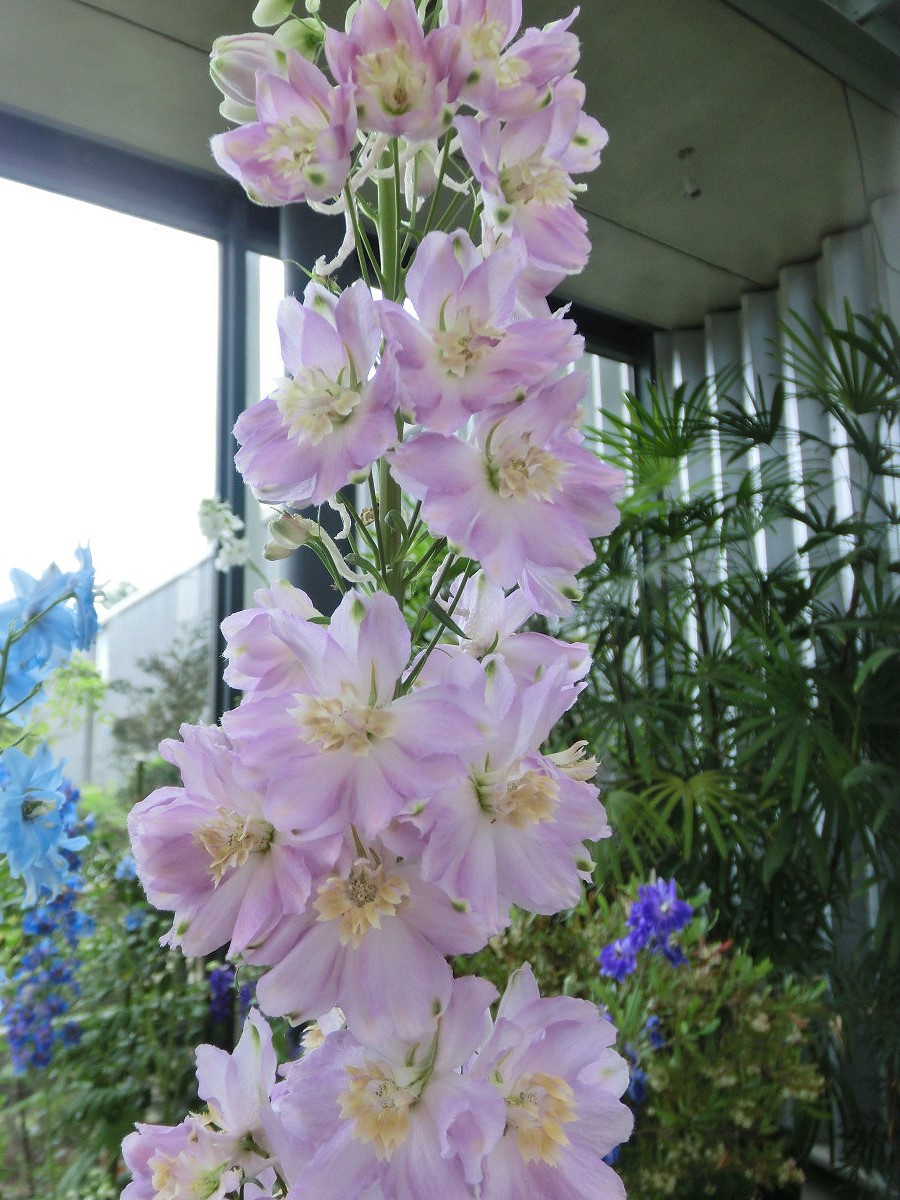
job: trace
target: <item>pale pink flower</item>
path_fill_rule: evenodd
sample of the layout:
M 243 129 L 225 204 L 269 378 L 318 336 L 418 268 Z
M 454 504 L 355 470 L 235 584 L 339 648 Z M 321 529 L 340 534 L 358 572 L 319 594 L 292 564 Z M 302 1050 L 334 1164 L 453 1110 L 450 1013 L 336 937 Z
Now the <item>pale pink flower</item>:
M 213 136 L 210 149 L 220 167 L 240 183 L 254 202 L 265 205 L 282 205 L 293 202 L 329 200 L 340 193 L 348 179 L 356 130 L 356 117 L 353 88 L 345 84 L 333 88 L 322 71 L 296 51 L 282 48 L 274 52 L 287 66 L 277 73 L 257 73 L 255 79 L 255 118 L 238 128 Z M 241 97 L 247 92 L 249 68 L 255 55 L 265 56 L 273 51 L 260 49 L 255 42 L 245 53 L 250 62 L 237 66 L 229 80 L 229 88 Z M 239 102 L 238 112 L 246 116 L 250 96 Z
M 292 296 L 282 300 L 277 319 L 284 363 L 289 374 L 270 395 L 241 415 L 234 430 L 241 447 L 234 460 L 247 483 L 262 502 L 303 506 L 324 503 L 349 481 L 365 477 L 372 464 L 396 438 L 396 384 L 393 357 L 386 353 L 372 374 L 383 338 L 374 301 L 366 284 L 359 280 L 338 297 L 312 281 L 306 288 L 302 306 Z
M 123 1142 L 123 1156 L 134 1178 L 122 1195 L 129 1200 L 179 1200 L 183 1198 L 232 1196 L 243 1184 L 246 1198 L 265 1195 L 250 1180 L 275 1181 L 266 1129 L 274 1125 L 269 1097 L 275 1085 L 277 1064 L 270 1027 L 255 1008 L 246 1018 L 241 1036 L 232 1054 L 211 1045 L 201 1045 L 196 1049 L 198 1093 L 210 1106 L 203 1114 L 190 1116 L 177 1127 L 142 1125 Z
M 224 680 L 232 687 L 257 697 L 276 696 L 308 686 L 310 675 L 293 648 L 297 638 L 302 641 L 305 653 L 315 656 L 324 652 L 327 631 L 312 621 L 321 615 L 304 592 L 282 579 L 267 588 L 258 589 L 253 596 L 258 607 L 239 611 L 226 618 L 220 626 L 226 641 Z
M 210 1117 L 219 1129 L 238 1138 L 245 1144 L 249 1138 L 258 1146 L 265 1147 L 264 1118 L 270 1106 L 270 1097 L 276 1081 L 277 1059 L 273 1044 L 271 1028 L 258 1009 L 252 1008 L 245 1020 L 240 1038 L 232 1053 L 211 1045 L 203 1044 L 196 1048 L 198 1095 L 207 1103 Z
M 239 1150 L 238 1139 L 214 1130 L 204 1118 L 191 1115 L 175 1127 L 138 1124 L 135 1132 L 123 1139 L 123 1159 L 133 1177 L 122 1193 L 122 1200 L 178 1200 L 182 1197 L 202 1196 L 204 1200 L 225 1200 L 239 1189 L 245 1177 L 242 1169 L 233 1162 Z
M 325 39 L 325 54 L 335 80 L 354 87 L 359 128 L 365 131 L 376 131 L 417 141 L 432 139 L 447 131 L 453 114 L 447 102 L 449 58 L 455 38 L 448 30 L 434 30 L 426 37 L 419 21 L 414 0 L 362 0 L 345 34 L 329 27 Z
M 347 1031 L 330 1034 L 318 1051 L 284 1067 L 284 1082 L 277 1087 L 272 1102 L 285 1128 L 296 1130 L 308 1157 L 288 1194 L 288 1200 L 311 1196 L 324 1200 L 419 1200 L 430 1195 L 445 1200 L 468 1200 L 480 1185 L 482 1160 L 503 1135 L 505 1105 L 496 1088 L 487 1081 L 460 1073 L 490 1029 L 489 1006 L 497 991 L 483 979 L 468 977 L 454 980 L 448 1005 L 434 1015 L 428 1030 L 414 1040 L 387 1038 L 376 1047 L 364 1044 Z
M 579 11 L 575 9 L 566 19 L 554 22 L 543 29 L 527 29 L 518 40 L 513 40 L 520 26 L 522 14 L 521 0 L 445 0 L 443 20 L 460 33 L 450 77 L 452 98 L 467 103 L 483 115 L 508 119 L 536 111 L 551 99 L 553 85 L 573 70 L 579 58 L 579 40 L 567 30 Z
M 264 1010 L 273 1015 L 289 1015 L 293 1021 L 314 1019 L 337 1004 L 355 1036 L 370 1042 L 390 1035 L 411 1040 L 431 1026 L 435 1012 L 445 1009 L 452 988 L 452 973 L 445 955 L 476 952 L 486 944 L 488 933 L 484 924 L 461 905 L 454 907 L 443 890 L 423 881 L 416 863 L 399 860 L 377 842 L 361 857 L 351 845 L 325 881 L 319 885 L 307 916 L 286 920 L 262 948 L 247 955 L 256 965 L 276 964 L 257 983 L 257 997 Z
M 634 1123 L 631 1112 L 619 1099 L 628 1085 L 628 1065 L 613 1048 L 616 1032 L 593 1003 L 567 996 L 541 998 L 531 969 L 527 964 L 513 974 L 500 1005 L 494 1030 L 470 1065 L 471 1077 L 491 1082 L 505 1102 L 506 1118 L 503 1136 L 488 1150 L 483 1161 L 484 1178 L 481 1196 L 486 1200 L 520 1200 L 528 1196 L 545 1200 L 624 1200 L 625 1190 L 616 1173 L 601 1160 L 630 1135 Z
M 615 501 L 623 486 L 622 472 L 601 463 L 583 444 L 575 423 L 587 381 L 582 373 L 572 373 L 532 394 L 513 411 L 493 422 L 485 416 L 477 419 L 471 441 L 432 433 L 421 434 L 395 448 L 388 457 L 392 474 L 407 492 L 422 501 L 422 513 L 433 534 L 446 536 L 469 556 L 479 560 L 489 581 L 506 589 L 519 584 L 535 611 L 554 615 L 567 612 L 577 591 L 575 575 L 595 557 L 590 538 L 608 534 L 619 521 Z
M 500 665 L 512 676 L 514 690 L 529 686 L 549 672 L 563 671 L 566 684 L 559 689 L 560 706 L 555 720 L 571 707 L 580 682 L 592 667 L 590 648 L 585 643 L 569 642 L 535 631 L 519 631 L 521 627 L 537 610 L 521 589 L 516 588 L 507 594 L 504 589 L 490 582 L 481 570 L 466 583 L 458 597 L 456 588 L 450 589 L 454 602 L 453 619 L 466 636 L 453 644 L 460 652 L 480 659 L 489 676 L 495 676 Z M 432 657 L 422 675 L 423 682 L 437 682 L 437 674 L 445 664 L 449 643 L 441 643 L 442 653 Z M 497 712 L 496 705 L 490 704 L 491 712 Z
M 590 880 L 593 864 L 583 842 L 604 839 L 611 833 L 596 788 L 581 777 L 577 758 L 569 770 L 538 750 L 563 710 L 573 704 L 580 688 L 567 685 L 565 663 L 560 663 L 529 686 L 521 686 L 480 745 L 469 752 L 466 776 L 436 794 L 410 820 L 423 836 L 422 874 L 443 888 L 455 903 L 464 903 L 496 930 L 506 924 L 511 903 L 524 910 L 549 915 L 577 905 L 583 881 Z
M 410 632 L 395 600 L 382 591 L 368 597 L 352 591 L 344 597 L 327 628 L 314 625 L 307 636 L 306 621 L 276 613 L 264 638 L 279 637 L 299 661 L 290 692 L 258 699 L 252 694 L 222 719 L 245 759 L 267 774 L 266 813 L 276 827 L 302 828 L 308 838 L 343 833 L 353 824 L 367 838 L 378 836 L 410 800 L 426 797 L 457 774 L 466 745 L 479 736 L 478 723 L 484 704 L 458 686 L 422 687 L 397 696 L 397 686 L 409 663 Z
M 129 832 L 140 879 L 153 906 L 175 912 L 168 940 L 190 956 L 210 953 L 229 943 L 232 955 L 268 936 L 283 915 L 301 913 L 306 908 L 314 877 L 321 876 L 340 850 L 340 839 L 312 843 L 287 826 L 279 827 L 263 810 L 265 778 L 242 762 L 224 732 L 214 727 L 183 725 L 181 743 L 166 739 L 159 748 L 163 756 L 180 769 L 185 787 L 161 787 L 135 806 L 129 816 Z
M 502 124 L 499 120 L 459 117 L 455 122 L 466 158 L 481 187 L 485 225 L 494 237 L 519 235 L 525 244 L 528 261 L 524 279 L 534 270 L 546 294 L 567 275 L 583 270 L 591 250 L 585 218 L 573 206 L 577 188 L 570 176 L 592 170 L 599 163 L 600 151 L 608 139 L 605 129 L 583 111 L 584 87 L 569 76 L 555 87 L 552 101 L 537 112 Z
M 395 349 L 406 399 L 404 403 L 421 426 L 444 433 L 453 433 L 472 415 L 487 408 L 502 410 L 523 398 L 526 391 L 580 356 L 584 344 L 571 321 L 550 317 L 516 320 L 517 282 L 526 264 L 518 248 L 508 243 L 486 257 L 462 229 L 450 234 L 432 232 L 422 242 L 407 273 L 406 290 L 415 312 L 415 317 L 399 305 L 383 303 L 382 322 Z

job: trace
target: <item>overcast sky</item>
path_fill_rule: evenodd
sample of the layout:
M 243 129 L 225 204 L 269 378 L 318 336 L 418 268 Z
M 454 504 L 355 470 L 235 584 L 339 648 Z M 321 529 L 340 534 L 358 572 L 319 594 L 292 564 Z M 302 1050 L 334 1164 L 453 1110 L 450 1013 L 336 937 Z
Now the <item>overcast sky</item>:
M 156 585 L 204 557 L 207 547 L 199 532 L 196 514 L 201 499 L 214 494 L 218 254 L 215 242 L 0 179 L 0 218 L 4 230 L 0 295 L 0 602 L 10 596 L 9 569 L 18 566 L 36 576 L 54 559 L 63 570 L 75 568 L 74 547 L 90 542 L 99 582 L 131 582 L 141 590 Z M 279 369 L 273 315 L 277 294 L 265 302 L 266 387 Z M 271 268 L 265 275 L 269 290 L 279 285 Z

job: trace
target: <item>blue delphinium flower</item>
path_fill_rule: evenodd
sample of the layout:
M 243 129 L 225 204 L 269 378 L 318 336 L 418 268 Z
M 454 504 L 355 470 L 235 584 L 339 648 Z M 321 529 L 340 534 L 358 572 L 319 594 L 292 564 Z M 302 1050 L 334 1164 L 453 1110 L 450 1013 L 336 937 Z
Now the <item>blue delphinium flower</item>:
M 139 909 L 132 909 L 124 917 L 122 922 L 125 929 L 130 932 L 134 932 L 140 929 L 144 925 L 147 916 L 146 912 Z
M 635 1065 L 631 1068 L 630 1075 L 629 1084 L 625 1095 L 635 1104 L 642 1104 L 646 1097 L 647 1073 L 640 1067 Z
M 638 899 L 632 903 L 627 920 L 628 932 L 626 936 L 604 947 L 597 959 L 601 973 L 621 982 L 636 969 L 638 953 L 646 947 L 653 953 L 662 953 L 673 966 L 684 965 L 687 960 L 681 948 L 669 942 L 670 934 L 681 931 L 690 921 L 694 913 L 691 905 L 677 897 L 675 881 L 671 880 L 642 885 L 638 888 Z
M 80 547 L 75 552 L 81 565 L 77 571 L 65 574 L 53 563 L 38 580 L 18 568 L 9 573 L 15 596 L 0 605 L 0 644 L 7 643 L 7 659 L 0 683 L 0 714 L 19 724 L 23 724 L 37 700 L 43 683 L 51 672 L 68 658 L 74 648 L 87 650 L 97 634 L 97 618 L 94 606 L 94 572 L 89 549 Z
M 63 849 L 59 852 L 67 867 L 63 887 L 53 898 L 43 897 L 42 902 L 25 913 L 21 926 L 27 948 L 18 961 L 17 968 L 3 986 L 6 995 L 0 998 L 0 1006 L 13 1068 L 17 1074 L 50 1065 L 56 1044 L 75 1045 L 81 1035 L 75 1020 L 61 1021 L 78 995 L 77 962 L 74 952 L 81 937 L 90 930 L 92 924 L 77 907 L 82 885 L 78 869 L 78 855 L 72 850 Z M 78 842 L 77 791 L 64 780 L 61 786 L 63 800 L 59 810 L 63 816 L 63 838 L 60 844 Z
M 210 970 L 209 979 L 209 1016 L 214 1021 L 225 1021 L 232 1015 L 233 998 L 234 970 L 230 965 L 222 968 L 215 967 Z
M 645 1024 L 645 1029 L 651 1050 L 662 1049 L 665 1045 L 665 1039 L 661 1032 L 660 1025 L 660 1020 L 658 1016 L 654 1014 L 649 1017 Z
M 630 938 L 626 937 L 604 946 L 597 960 L 600 965 L 601 974 L 611 977 L 621 983 L 626 977 L 635 971 L 637 963 L 637 949 Z
M 634 930 L 646 933 L 648 940 L 654 936 L 664 941 L 687 925 L 693 916 L 693 910 L 690 904 L 677 898 L 675 880 L 664 881 L 660 880 L 650 884 L 641 885 L 638 890 L 638 898 L 632 905 L 629 922 Z
M 63 852 L 76 852 L 87 844 L 86 837 L 70 835 L 66 807 L 68 799 L 62 776 L 62 763 L 54 763 L 49 747 L 42 745 L 31 759 L 16 747 L 5 750 L 0 757 L 4 769 L 0 789 L 0 852 L 6 855 L 10 872 L 15 878 L 22 877 L 27 885 L 23 907 L 36 903 L 45 890 L 51 898 L 59 892 L 72 865 Z
M 118 863 L 114 872 L 114 878 L 119 881 L 133 881 L 137 879 L 137 870 L 136 863 L 130 852 L 127 852 Z
M 75 552 L 81 566 L 72 576 L 72 589 L 74 593 L 75 605 L 74 615 L 76 635 L 75 646 L 81 650 L 88 650 L 94 641 L 98 630 L 98 620 L 94 603 L 94 582 L 95 576 L 91 553 L 89 547 L 78 547 Z

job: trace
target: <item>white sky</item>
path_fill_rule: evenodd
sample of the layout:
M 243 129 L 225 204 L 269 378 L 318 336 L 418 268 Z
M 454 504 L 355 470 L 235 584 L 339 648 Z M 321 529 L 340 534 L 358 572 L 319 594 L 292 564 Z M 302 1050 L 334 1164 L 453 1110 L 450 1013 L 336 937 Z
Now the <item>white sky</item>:
M 197 562 L 208 551 L 195 517 L 201 499 L 214 494 L 217 378 L 218 248 L 213 241 L 0 179 L 0 478 L 0 603 L 12 594 L 8 570 L 17 566 L 36 576 L 54 559 L 64 571 L 76 567 L 75 546 L 90 542 L 99 583 L 129 581 L 143 591 Z M 267 381 L 280 370 L 274 326 L 266 358 Z M 265 317 L 274 321 L 273 298 L 263 306 Z

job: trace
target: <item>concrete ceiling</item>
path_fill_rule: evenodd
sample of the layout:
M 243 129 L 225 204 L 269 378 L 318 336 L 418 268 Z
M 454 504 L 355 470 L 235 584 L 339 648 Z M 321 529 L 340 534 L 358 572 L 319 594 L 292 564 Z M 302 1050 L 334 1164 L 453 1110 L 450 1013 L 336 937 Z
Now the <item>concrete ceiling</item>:
M 610 313 L 669 328 L 698 324 L 706 311 L 734 306 L 743 291 L 774 285 L 780 266 L 814 257 L 824 235 L 864 223 L 872 200 L 900 190 L 900 61 L 890 36 L 900 25 L 900 2 L 878 3 L 874 37 L 865 27 L 873 18 L 873 0 L 590 0 L 584 0 L 575 28 L 582 40 L 581 76 L 587 85 L 589 108 L 611 132 L 603 163 L 580 200 L 595 245 L 590 265 L 567 288 L 572 298 Z M 215 36 L 249 30 L 252 0 L 2 0 L 0 7 L 0 107 L 202 172 L 216 173 L 206 145 L 211 134 L 224 127 L 205 61 Z M 541 24 L 567 14 L 572 0 L 524 0 L 526 24 Z M 336 24 L 347 0 L 322 0 L 322 16 Z M 678 154 L 691 146 L 688 189 L 685 160 Z

